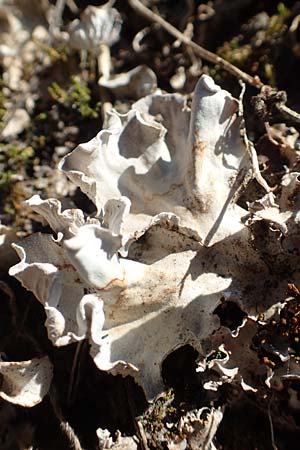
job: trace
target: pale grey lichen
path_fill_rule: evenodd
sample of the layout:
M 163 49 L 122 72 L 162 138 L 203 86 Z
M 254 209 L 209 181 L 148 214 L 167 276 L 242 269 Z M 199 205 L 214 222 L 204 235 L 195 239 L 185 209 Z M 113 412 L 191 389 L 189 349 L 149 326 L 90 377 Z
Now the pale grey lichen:
M 268 257 L 290 261 L 283 244 L 298 231 L 298 214 L 290 215 L 285 208 L 290 197 L 284 193 L 295 184 L 294 176 L 283 179 L 282 196 L 276 202 L 270 194 L 246 210 L 236 203 L 251 174 L 252 166 L 238 101 L 215 84 L 211 78 L 203 75 L 196 86 L 191 109 L 182 95 L 157 92 L 137 101 L 126 115 L 113 110 L 108 114 L 102 131 L 90 141 L 80 145 L 63 159 L 60 167 L 67 175 L 94 203 L 97 209 L 97 217 L 86 217 L 80 209 L 62 211 L 58 199 L 42 200 L 36 195 L 26 203 L 49 223 L 55 235 L 34 234 L 15 246 L 21 261 L 9 270 L 44 306 L 47 316 L 46 327 L 53 344 L 59 346 L 88 338 L 92 357 L 99 368 L 113 373 L 133 376 L 151 400 L 163 389 L 161 366 L 165 358 L 177 348 L 189 343 L 199 352 L 198 371 L 213 367 L 220 375 L 219 383 L 237 381 L 245 389 L 256 390 L 258 377 L 264 381 L 269 375 L 249 345 L 261 315 L 273 314 L 273 305 L 281 302 L 285 295 L 286 281 L 270 271 Z M 235 304 L 244 318 L 233 330 L 225 326 L 216 311 L 227 302 Z M 266 222 L 271 234 L 277 226 L 281 237 L 269 247 L 260 247 L 252 227 L 257 222 Z M 221 348 L 226 356 L 222 361 L 209 359 L 209 355 Z M 218 383 L 205 387 L 216 390 Z

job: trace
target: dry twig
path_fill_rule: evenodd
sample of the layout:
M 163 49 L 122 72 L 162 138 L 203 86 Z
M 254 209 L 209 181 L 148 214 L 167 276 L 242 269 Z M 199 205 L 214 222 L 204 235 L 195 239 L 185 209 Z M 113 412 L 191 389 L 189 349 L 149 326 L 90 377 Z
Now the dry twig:
M 69 8 L 73 14 L 74 14 L 78 13 L 79 9 L 76 4 L 74 0 L 66 0 L 66 3 Z
M 129 0 L 130 5 L 138 12 L 150 21 L 155 22 L 162 26 L 163 28 L 177 39 L 186 45 L 192 48 L 194 52 L 202 58 L 214 64 L 219 65 L 223 69 L 230 73 L 236 77 L 253 86 L 259 88 L 263 86 L 263 84 L 258 77 L 254 77 L 244 72 L 219 56 L 205 49 L 193 41 L 188 37 L 182 33 L 175 27 L 158 15 L 153 12 L 142 4 L 140 0 Z
M 299 124 L 300 122 L 300 114 L 285 105 L 282 105 L 278 106 L 278 108 L 279 112 L 288 120 L 290 120 Z
M 250 85 L 259 89 L 265 86 L 260 80 L 258 76 L 251 76 L 214 53 L 209 51 L 192 41 L 188 36 L 181 32 L 175 27 L 158 15 L 142 4 L 140 0 L 129 0 L 129 4 L 139 13 L 149 20 L 160 25 L 169 33 L 177 39 L 192 49 L 193 49 L 194 53 L 206 60 L 216 65 L 218 65 L 229 73 Z M 281 104 L 278 108 L 279 112 L 289 120 L 300 123 L 300 114 L 289 108 L 288 106 Z

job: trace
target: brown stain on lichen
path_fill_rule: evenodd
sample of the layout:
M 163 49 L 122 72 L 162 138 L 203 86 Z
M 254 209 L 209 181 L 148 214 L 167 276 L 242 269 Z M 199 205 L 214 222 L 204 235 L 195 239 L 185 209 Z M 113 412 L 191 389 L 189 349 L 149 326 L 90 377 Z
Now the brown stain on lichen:
M 118 278 L 115 278 L 111 279 L 109 283 L 103 287 L 98 290 L 102 291 L 106 291 L 111 289 L 117 287 L 124 289 L 126 288 L 126 280 L 125 271 L 122 279 Z
M 60 264 L 56 264 L 56 268 L 57 267 L 59 271 L 76 272 L 75 268 L 74 267 L 71 263 L 65 262 L 64 262 Z
M 144 291 L 144 295 L 140 292 L 140 304 L 139 302 L 132 304 L 132 293 L 130 289 L 125 289 L 120 292 L 117 298 L 117 302 L 114 304 L 114 308 L 118 308 L 118 310 L 126 309 L 131 308 L 144 307 L 146 312 L 154 311 L 159 307 L 164 305 L 166 298 L 166 301 L 173 295 L 178 293 L 179 289 L 177 285 L 169 287 L 165 287 L 161 285 L 164 275 L 159 276 L 157 282 L 150 286 Z M 139 298 L 138 296 L 135 298 Z
M 201 175 L 203 167 L 203 161 L 207 146 L 207 143 L 201 139 L 200 138 L 199 134 L 197 131 L 195 140 L 192 147 L 192 162 L 191 160 L 192 167 L 190 167 L 189 173 L 192 177 L 193 181 L 197 186 L 197 180 L 201 178 Z
M 121 306 L 125 306 L 127 310 L 131 305 L 130 304 L 130 299 L 131 297 L 129 291 L 128 293 L 128 289 L 123 289 L 118 296 L 117 301 L 114 305 L 114 308 L 118 307 L 120 310 Z
M 166 288 L 163 290 L 163 296 L 169 296 L 173 294 L 176 294 L 178 291 L 178 286 L 174 287 Z
M 183 202 L 186 208 L 191 212 L 192 216 L 198 216 L 200 212 L 200 214 L 207 214 L 211 209 L 213 202 L 213 198 L 211 194 L 207 192 L 203 191 L 198 191 L 194 189 L 192 190 L 191 190 L 188 196 L 183 199 Z
M 189 202 L 188 204 L 188 208 L 191 212 L 193 216 L 198 215 L 198 213 L 206 214 L 210 211 L 212 203 L 212 198 L 210 194 L 206 193 L 201 193 L 193 191 L 193 197 L 191 197 Z
M 203 156 L 203 155 L 205 152 L 206 146 L 206 142 L 200 139 L 198 135 L 193 145 L 192 152 L 192 153 L 195 157 L 198 156 Z
M 199 213 L 208 213 L 211 208 L 212 202 L 212 196 L 205 191 L 205 186 L 201 186 L 202 173 L 203 169 L 203 161 L 204 157 L 207 147 L 207 143 L 200 139 L 199 132 L 195 132 L 196 136 L 192 148 L 190 166 L 186 176 L 187 181 L 188 195 L 184 199 L 184 203 L 186 207 L 190 210 L 193 216 Z

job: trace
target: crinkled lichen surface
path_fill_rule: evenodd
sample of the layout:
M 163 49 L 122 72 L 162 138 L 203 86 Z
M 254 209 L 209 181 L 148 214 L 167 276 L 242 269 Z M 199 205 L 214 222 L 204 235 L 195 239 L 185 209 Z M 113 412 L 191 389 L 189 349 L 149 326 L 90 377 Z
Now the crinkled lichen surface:
M 161 371 L 162 362 L 174 350 L 186 344 L 193 346 L 199 353 L 199 371 L 212 366 L 220 373 L 220 383 L 236 380 L 246 389 L 255 389 L 258 377 L 265 379 L 270 375 L 249 346 L 258 319 L 275 313 L 276 306 L 284 297 L 286 283 L 277 281 L 276 272 L 270 273 L 270 260 L 292 264 L 289 259 L 298 229 L 298 216 L 290 213 L 289 194 L 299 182 L 290 176 L 284 180 L 279 207 L 270 193 L 247 210 L 237 205 L 238 197 L 251 177 L 252 166 L 238 101 L 214 83 L 210 77 L 203 75 L 196 86 L 190 109 L 183 95 L 156 92 L 135 102 L 128 114 L 120 114 L 113 110 L 107 115 L 104 127 L 92 140 L 80 145 L 62 160 L 60 167 L 66 174 L 95 204 L 98 213 L 91 218 L 78 209 L 62 210 L 60 201 L 54 199 L 42 200 L 37 194 L 27 202 L 29 207 L 43 217 L 53 230 L 53 235 L 40 233 L 31 236 L 14 246 L 21 260 L 9 270 L 45 306 L 47 334 L 55 346 L 60 346 L 88 338 L 91 354 L 98 368 L 116 374 L 131 375 L 143 388 L 149 400 L 163 389 Z M 243 318 L 234 331 L 223 324 L 216 312 L 226 304 L 235 304 Z M 254 227 L 261 222 L 266 224 L 265 241 L 256 239 Z M 226 357 L 221 360 L 207 357 L 219 348 Z M 207 388 L 218 388 L 216 382 Z

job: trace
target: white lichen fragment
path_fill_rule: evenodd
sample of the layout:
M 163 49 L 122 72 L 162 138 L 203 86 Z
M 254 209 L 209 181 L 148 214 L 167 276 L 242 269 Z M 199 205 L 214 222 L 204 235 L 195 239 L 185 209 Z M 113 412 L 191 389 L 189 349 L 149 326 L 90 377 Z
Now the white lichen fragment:
M 86 338 L 90 341 L 90 352 L 98 368 L 114 374 L 131 375 L 143 388 L 149 400 L 163 390 L 162 363 L 169 354 L 187 343 L 199 352 L 199 367 L 208 368 L 207 355 L 223 346 L 226 359 L 212 363 L 221 377 L 213 388 L 223 383 L 237 381 L 245 389 L 256 390 L 256 383 L 251 377 L 252 369 L 266 378 L 266 372 L 254 353 L 247 346 L 252 338 L 257 318 L 266 313 L 285 296 L 286 282 L 270 272 L 267 258 L 262 253 L 251 228 L 255 221 L 266 222 L 271 228 L 275 223 L 288 230 L 285 239 L 298 229 L 292 216 L 282 216 L 286 212 L 271 194 L 250 207 L 250 212 L 236 204 L 251 169 L 247 141 L 240 136 L 242 118 L 238 113 L 240 103 L 206 76 L 202 76 L 196 86 L 191 110 L 182 95 L 156 92 L 136 102 L 126 115 L 112 111 L 107 115 L 104 127 L 91 141 L 80 145 L 62 160 L 61 167 L 72 181 L 82 189 L 96 205 L 97 217 L 85 217 L 81 210 L 62 210 L 60 202 L 54 199 L 42 200 L 36 196 L 28 201 L 28 206 L 43 217 L 54 231 L 54 236 L 36 233 L 15 246 L 21 261 L 10 269 L 10 274 L 18 278 L 25 287 L 33 292 L 44 306 L 47 317 L 46 325 L 50 339 L 57 347 Z M 215 311 L 227 302 L 241 309 L 244 319 L 232 330 L 222 324 L 222 318 Z M 284 258 L 284 250 L 277 237 L 275 249 Z M 292 188 L 287 179 L 282 191 Z
M 47 357 L 40 358 L 36 358 L 26 361 L 12 362 L 0 361 L 0 372 L 2 380 L 0 392 L 0 397 L 11 403 L 27 407 L 31 407 L 41 402 L 42 400 L 49 390 L 52 378 L 52 365 Z

